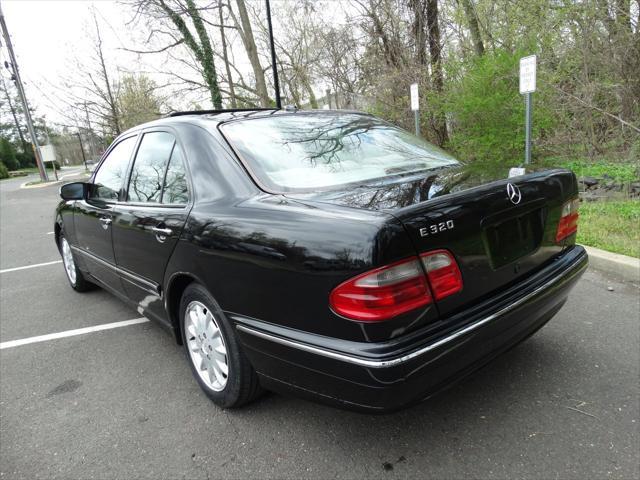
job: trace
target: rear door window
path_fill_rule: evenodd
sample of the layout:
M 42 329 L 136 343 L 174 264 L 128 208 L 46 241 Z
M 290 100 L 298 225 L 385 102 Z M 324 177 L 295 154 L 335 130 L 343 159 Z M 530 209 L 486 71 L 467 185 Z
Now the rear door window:
M 139 146 L 131 173 L 128 190 L 127 201 L 139 203 L 160 203 L 166 170 L 175 144 L 175 137 L 169 132 L 150 132 L 144 134 Z
M 169 204 L 187 204 L 189 200 L 188 187 L 186 172 L 182 150 L 176 142 L 173 150 L 167 170 L 165 178 L 164 189 L 162 197 L 162 203 Z

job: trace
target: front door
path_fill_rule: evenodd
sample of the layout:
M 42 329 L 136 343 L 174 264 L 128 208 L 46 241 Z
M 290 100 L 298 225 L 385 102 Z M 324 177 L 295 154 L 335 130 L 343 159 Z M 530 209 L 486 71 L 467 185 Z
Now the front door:
M 134 160 L 124 201 L 115 207 L 113 213 L 113 241 L 115 258 L 126 294 L 139 305 L 140 310 L 164 321 L 166 316 L 162 302 L 162 286 L 165 269 L 187 218 L 190 203 L 187 176 L 182 149 L 171 131 L 144 131 Z
M 114 208 L 119 198 L 120 192 L 123 187 L 128 165 L 138 136 L 134 135 L 123 139 L 112 147 L 94 175 L 86 200 L 77 201 L 74 216 L 74 222 L 77 244 L 72 246 L 79 257 L 81 263 L 94 279 L 105 286 L 123 294 L 122 286 L 116 270 L 115 260 L 112 242 L 112 225 Z

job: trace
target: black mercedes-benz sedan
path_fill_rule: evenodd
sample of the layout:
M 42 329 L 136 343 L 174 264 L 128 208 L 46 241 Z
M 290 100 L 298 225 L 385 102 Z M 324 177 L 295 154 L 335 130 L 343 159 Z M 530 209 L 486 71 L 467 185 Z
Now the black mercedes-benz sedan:
M 295 394 L 344 407 L 376 412 L 393 410 L 427 398 L 533 334 L 558 312 L 589 261 L 584 249 L 576 244 L 578 190 L 575 176 L 567 170 L 545 170 L 514 177 L 488 178 L 414 135 L 365 113 L 339 111 L 299 111 L 275 110 L 187 112 L 142 125 L 120 135 L 106 152 L 89 181 L 62 185 L 55 221 L 55 237 L 71 287 L 80 292 L 98 284 L 168 329 L 184 348 L 196 381 L 213 402 L 222 407 L 238 407 L 258 396 L 263 389 Z

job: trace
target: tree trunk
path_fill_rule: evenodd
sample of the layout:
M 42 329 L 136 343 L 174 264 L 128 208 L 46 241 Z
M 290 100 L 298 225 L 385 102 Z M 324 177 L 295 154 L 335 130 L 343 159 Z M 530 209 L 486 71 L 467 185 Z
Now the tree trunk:
M 441 94 L 443 91 L 443 76 L 441 60 L 441 42 L 439 26 L 438 9 L 438 4 L 437 0 L 426 0 L 426 10 L 429 50 L 430 52 L 430 61 L 432 73 L 432 83 L 435 91 Z M 434 128 L 438 137 L 438 144 L 442 147 L 448 140 L 448 132 L 444 113 L 441 111 L 435 113 L 434 118 L 435 123 Z
M 227 50 L 226 35 L 224 29 L 224 23 L 223 6 L 221 3 L 219 6 L 219 13 L 220 31 L 222 47 L 223 61 L 224 61 L 227 78 L 229 89 L 230 100 L 232 108 L 237 108 L 237 102 L 235 94 L 235 90 L 229 62 Z
M 382 43 L 382 49 L 385 62 L 388 66 L 392 66 L 396 68 L 403 68 L 405 63 L 401 51 L 394 38 L 390 38 L 385 30 L 383 22 L 376 9 L 380 7 L 376 4 L 370 3 L 369 8 L 366 12 L 366 15 L 371 19 L 373 26 L 373 32 L 375 36 L 379 38 Z
M 461 0 L 467 19 L 475 52 L 477 56 L 483 56 L 485 49 L 481 34 L 477 15 L 475 7 L 472 3 L 473 0 Z
M 203 69 L 204 78 L 210 89 L 211 95 L 211 99 L 215 109 L 222 109 L 222 99 L 217 80 L 217 76 L 215 66 L 213 53 L 210 40 L 198 9 L 195 4 L 194 0 L 186 0 L 187 10 L 191 18 L 200 41 L 201 57 L 201 62 Z
M 421 66 L 426 66 L 428 57 L 426 46 L 425 21 L 425 4 L 423 0 L 409 0 L 409 5 L 413 13 L 412 33 L 415 45 L 415 49 L 416 63 Z
M 307 95 L 309 96 L 309 100 L 310 106 L 313 109 L 318 109 L 318 104 L 317 99 L 308 78 L 305 78 L 304 83 L 305 90 L 307 91 Z
M 260 102 L 263 107 L 269 107 L 270 99 L 267 90 L 264 72 L 259 59 L 257 48 L 250 21 L 244 0 L 236 0 L 240 18 L 241 25 L 237 25 L 239 29 L 241 37 L 243 43 L 253 71 L 256 83 L 256 89 Z

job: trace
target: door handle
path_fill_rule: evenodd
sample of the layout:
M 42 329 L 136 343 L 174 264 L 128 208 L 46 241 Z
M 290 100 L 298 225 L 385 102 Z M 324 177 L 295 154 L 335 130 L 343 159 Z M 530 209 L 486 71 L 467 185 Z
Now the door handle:
M 161 243 L 162 243 L 166 240 L 167 236 L 171 235 L 173 233 L 172 229 L 168 228 L 154 227 L 152 227 L 152 231 L 155 233 L 157 241 Z
M 167 236 L 172 234 L 173 233 L 172 229 L 168 228 L 153 227 L 152 230 L 152 231 L 158 235 L 160 235 Z
M 106 230 L 111 224 L 112 223 L 112 219 L 109 217 L 102 217 L 101 216 L 100 221 L 102 224 L 102 228 Z

